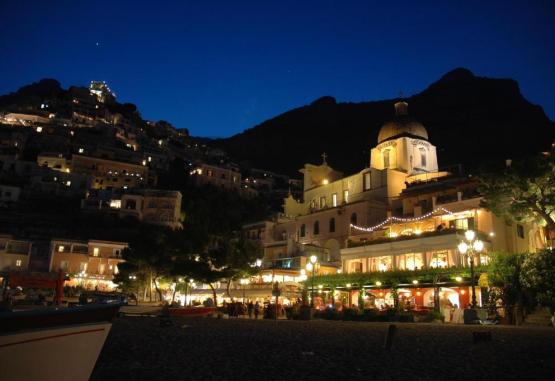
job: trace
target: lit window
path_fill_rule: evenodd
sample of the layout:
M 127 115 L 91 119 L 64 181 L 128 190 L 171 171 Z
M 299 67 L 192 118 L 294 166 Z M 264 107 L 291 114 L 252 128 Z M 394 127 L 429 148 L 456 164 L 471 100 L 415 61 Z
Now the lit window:
M 83 148 L 79 148 L 78 152 L 81 153 L 85 152 L 84 151 L 84 149 Z
M 110 203 L 110 207 L 113 208 L 119 208 L 117 209 L 121 208 L 121 200 L 111 200 Z
M 80 272 L 86 272 L 88 265 L 88 263 L 86 262 L 80 262 Z
M 430 267 L 435 268 L 444 268 L 448 267 L 448 256 L 446 252 L 437 252 L 432 254 L 432 261 L 431 259 Z
M 16 261 L 16 265 L 17 267 L 21 267 L 22 263 L 23 262 L 19 259 L 17 260 Z
M 327 197 L 323 196 L 321 197 L 320 198 L 320 208 L 325 208 L 326 206 L 326 198 Z
M 332 195 L 332 203 L 333 207 L 336 207 L 337 205 L 337 194 L 335 193 L 333 194 Z
M 93 247 L 93 256 L 98 257 L 99 255 L 99 248 L 95 247 L 94 249 Z
M 399 269 L 404 270 L 413 270 L 422 269 L 423 267 L 422 255 L 420 254 L 416 254 L 413 253 L 409 254 L 405 254 L 400 256 L 399 267 Z
M 58 252 L 63 252 L 65 251 L 65 247 L 63 245 L 59 245 L 61 246 L 58 246 Z
M 349 196 L 349 192 L 348 190 L 344 190 L 343 193 L 343 201 L 344 203 L 348 203 L 349 201 L 348 202 Z
M 371 271 L 386 271 L 391 270 L 392 266 L 392 260 L 391 256 L 384 256 L 380 257 L 376 257 L 372 258 L 370 263 L 371 267 Z
M 39 126 L 39 127 L 36 128 L 36 131 L 39 133 L 41 133 L 43 129 L 43 128 Z

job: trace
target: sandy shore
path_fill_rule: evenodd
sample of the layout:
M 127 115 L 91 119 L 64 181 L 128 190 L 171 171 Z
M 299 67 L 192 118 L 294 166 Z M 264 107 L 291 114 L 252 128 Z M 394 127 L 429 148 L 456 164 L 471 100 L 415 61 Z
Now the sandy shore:
M 458 326 L 427 324 L 397 324 L 398 329 L 391 350 L 382 349 L 388 324 L 380 323 L 316 321 L 274 321 L 238 319 L 222 320 L 206 318 L 188 318 L 174 319 L 174 326 L 161 327 L 158 318 L 126 317 L 115 322 L 92 375 L 92 380 L 288 380 L 341 380 L 345 379 L 376 380 L 490 380 L 501 381 L 518 379 L 525 380 L 549 380 L 555 373 L 555 329 L 541 328 Z M 473 331 L 492 331 L 492 341 L 473 344 Z

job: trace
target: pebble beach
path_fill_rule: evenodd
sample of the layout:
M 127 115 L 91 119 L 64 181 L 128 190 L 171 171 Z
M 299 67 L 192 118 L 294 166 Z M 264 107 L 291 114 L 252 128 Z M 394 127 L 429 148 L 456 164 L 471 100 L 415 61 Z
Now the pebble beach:
M 161 326 L 159 318 L 145 317 L 123 317 L 115 321 L 91 377 L 92 380 L 326 380 L 334 379 L 383 380 L 548 380 L 555 374 L 555 328 L 498 326 L 488 327 L 439 324 L 397 323 L 390 350 L 383 346 L 389 325 L 385 323 L 322 321 L 302 321 L 196 318 L 173 318 L 170 326 Z M 473 332 L 491 332 L 491 340 L 474 343 Z

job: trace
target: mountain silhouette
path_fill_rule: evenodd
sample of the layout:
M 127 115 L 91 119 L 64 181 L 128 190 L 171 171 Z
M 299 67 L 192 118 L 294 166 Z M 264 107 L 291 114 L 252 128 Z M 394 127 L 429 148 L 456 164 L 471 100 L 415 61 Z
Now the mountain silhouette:
M 481 163 L 516 158 L 548 149 L 554 139 L 555 124 L 546 116 L 541 107 L 530 103 L 521 94 L 517 82 L 511 79 L 495 79 L 475 76 L 469 69 L 458 68 L 447 73 L 423 91 L 407 98 L 409 114 L 423 124 L 427 129 L 430 142 L 437 147 L 440 168 L 461 163 L 468 171 L 477 168 Z M 288 111 L 241 133 L 228 138 L 215 140 L 210 143 L 227 151 L 234 159 L 247 165 L 299 177 L 298 169 L 308 162 L 320 164 L 322 152 L 328 153 L 328 162 L 331 166 L 348 174 L 358 171 L 369 165 L 370 149 L 376 145 L 378 133 L 382 125 L 393 117 L 395 99 L 357 103 L 337 103 L 332 96 L 324 96 L 305 106 Z

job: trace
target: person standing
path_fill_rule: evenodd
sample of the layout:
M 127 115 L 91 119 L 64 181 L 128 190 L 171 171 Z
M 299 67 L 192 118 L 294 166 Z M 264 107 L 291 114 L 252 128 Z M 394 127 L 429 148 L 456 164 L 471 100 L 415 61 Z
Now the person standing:
M 255 305 L 254 306 L 254 313 L 255 319 L 259 319 L 258 318 L 260 311 L 260 305 L 258 301 L 257 301 Z
M 247 307 L 249 319 L 251 319 L 253 315 L 254 309 L 254 305 L 251 300 L 248 304 Z

